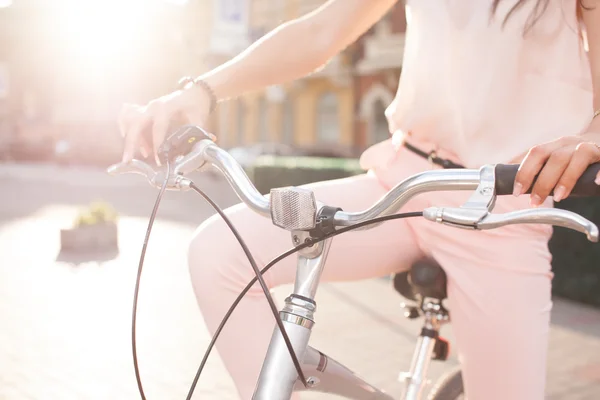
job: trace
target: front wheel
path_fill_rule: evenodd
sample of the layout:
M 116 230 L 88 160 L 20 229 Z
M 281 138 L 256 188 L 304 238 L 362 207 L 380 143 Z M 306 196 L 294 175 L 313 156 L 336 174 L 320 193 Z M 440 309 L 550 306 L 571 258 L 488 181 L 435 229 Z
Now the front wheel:
M 464 390 L 461 368 L 456 368 L 449 372 L 438 381 L 429 395 L 429 400 L 467 400 L 464 396 Z

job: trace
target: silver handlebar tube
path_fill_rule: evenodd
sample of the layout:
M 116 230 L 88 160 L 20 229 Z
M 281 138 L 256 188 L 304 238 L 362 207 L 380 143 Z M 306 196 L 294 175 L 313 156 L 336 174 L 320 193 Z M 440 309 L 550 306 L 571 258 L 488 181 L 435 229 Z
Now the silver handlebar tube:
M 413 197 L 421 193 L 436 191 L 459 190 L 473 190 L 477 188 L 480 182 L 480 171 L 473 169 L 463 170 L 440 170 L 426 171 L 413 176 L 403 181 L 397 185 L 372 206 L 361 212 L 349 212 L 339 211 L 335 214 L 334 221 L 335 226 L 348 226 L 374 218 L 395 213 Z M 202 159 L 216 168 L 224 175 L 239 198 L 252 210 L 266 217 L 271 216 L 269 199 L 258 191 L 248 177 L 243 169 L 229 153 L 211 142 L 204 145 L 199 145 L 196 151 L 200 153 Z M 361 229 L 373 229 L 378 224 L 371 224 Z
M 422 193 L 436 191 L 476 190 L 473 199 L 480 201 L 482 196 L 491 201 L 479 209 L 472 209 L 471 200 L 460 209 L 444 208 L 432 208 L 425 210 L 424 217 L 430 220 L 459 227 L 473 229 L 491 229 L 510 224 L 527 223 L 538 223 L 562 226 L 585 233 L 590 241 L 598 241 L 598 228 L 592 223 L 584 218 L 573 213 L 555 209 L 536 209 L 499 215 L 490 214 L 493 206 L 494 165 L 489 165 L 479 169 L 430 170 L 412 176 L 399 183 L 368 209 L 357 212 L 338 211 L 333 218 L 334 226 L 349 226 L 374 218 L 393 214 L 399 210 L 413 197 Z M 169 179 L 168 189 L 187 190 L 192 182 L 183 175 L 201 168 L 208 164 L 218 169 L 224 175 L 239 198 L 253 211 L 265 217 L 272 218 L 270 197 L 262 195 L 252 183 L 243 169 L 233 157 L 210 140 L 201 140 L 191 152 L 175 161 Z M 112 174 L 135 173 L 145 175 L 152 185 L 159 187 L 165 178 L 165 168 L 157 171 L 142 161 L 134 160 L 128 163 L 111 166 L 107 171 Z M 369 230 L 380 224 L 371 224 L 358 229 Z
M 203 149 L 204 160 L 220 170 L 228 181 L 235 192 L 242 201 L 251 209 L 262 216 L 269 217 L 271 216 L 269 200 L 258 191 L 237 161 L 227 152 L 221 149 L 216 144 L 208 144 Z
M 334 221 L 335 226 L 348 226 L 382 216 L 394 214 L 413 197 L 421 193 L 436 191 L 465 190 L 473 190 L 477 188 L 480 182 L 480 171 L 473 169 L 465 169 L 463 170 L 440 170 L 426 171 L 413 176 L 399 183 L 372 206 L 365 210 L 358 212 L 349 212 L 339 211 L 335 214 Z M 259 193 L 242 168 L 231 155 L 216 145 L 211 143 L 200 148 L 204 160 L 222 172 L 240 199 L 254 211 L 264 216 L 270 217 L 270 204 L 268 198 Z M 371 229 L 379 224 L 371 224 L 361 229 Z
M 336 213 L 334 219 L 334 224 L 338 226 L 348 226 L 378 217 L 390 215 L 395 213 L 399 210 L 412 198 L 421 193 L 436 191 L 463 190 L 473 190 L 477 188 L 481 179 L 479 170 L 469 169 L 462 170 L 435 170 L 423 172 L 415 175 L 401 182 L 394 187 L 372 206 L 364 211 L 356 212 L 345 212 L 341 211 Z M 371 224 L 361 229 L 372 229 L 379 224 Z

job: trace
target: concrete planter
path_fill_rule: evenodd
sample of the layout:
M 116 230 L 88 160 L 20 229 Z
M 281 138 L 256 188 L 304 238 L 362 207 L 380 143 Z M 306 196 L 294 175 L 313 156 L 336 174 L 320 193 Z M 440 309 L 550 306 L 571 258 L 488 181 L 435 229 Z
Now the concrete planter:
M 61 252 L 77 253 L 88 252 L 93 253 L 118 251 L 118 231 L 116 222 L 103 222 L 96 224 L 79 226 L 74 228 L 61 230 Z

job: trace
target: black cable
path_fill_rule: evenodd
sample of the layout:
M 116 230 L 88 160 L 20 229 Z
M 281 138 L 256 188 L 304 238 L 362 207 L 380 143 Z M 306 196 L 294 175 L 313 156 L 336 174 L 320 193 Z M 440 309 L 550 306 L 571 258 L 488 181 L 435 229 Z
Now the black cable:
M 141 380 L 137 356 L 136 333 L 137 306 L 138 300 L 141 277 L 142 270 L 150 234 L 152 229 L 159 205 L 168 183 L 168 179 L 165 179 L 157 196 L 152 213 L 150 217 L 141 253 L 134 292 L 133 308 L 132 313 L 132 351 L 135 374 L 139 392 L 141 396 L 142 400 L 146 400 Z M 170 164 L 167 160 L 166 171 L 166 177 L 169 177 L 170 173 Z
M 355 224 L 351 226 L 341 228 L 318 239 L 314 239 L 310 238 L 303 243 L 283 253 L 272 260 L 259 272 L 261 276 L 265 273 L 281 260 L 305 248 L 309 247 L 326 239 L 365 226 L 386 221 L 398 219 L 420 217 L 424 216 L 422 212 L 410 212 L 406 213 L 396 214 L 375 218 Z M 186 400 L 191 400 L 194 391 L 201 374 L 211 352 L 222 330 L 235 309 L 244 296 L 257 281 L 259 277 L 254 277 L 239 294 L 228 310 L 214 334 L 201 362 L 188 393 Z
M 246 244 L 237 230 L 233 225 L 222 209 L 199 188 L 194 183 L 190 183 L 190 188 L 202 196 L 213 208 L 221 217 L 227 225 L 238 241 L 249 261 L 268 302 L 277 324 L 282 335 L 300 379 L 306 387 L 307 385 L 306 379 L 301 368 L 300 363 L 296 355 L 288 335 L 279 316 L 279 312 L 275 303 L 255 261 Z

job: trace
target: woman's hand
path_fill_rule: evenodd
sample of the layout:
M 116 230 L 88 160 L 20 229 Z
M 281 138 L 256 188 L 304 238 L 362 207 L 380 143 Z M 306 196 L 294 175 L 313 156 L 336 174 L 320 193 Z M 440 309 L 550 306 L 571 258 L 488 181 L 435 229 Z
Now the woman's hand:
M 157 150 L 165 138 L 171 124 L 175 121 L 180 124 L 193 124 L 203 126 L 206 122 L 210 108 L 210 98 L 203 88 L 195 85 L 190 85 L 184 89 L 176 91 L 151 101 L 145 106 L 127 104 L 123 106 L 119 119 L 119 128 L 125 140 L 122 162 L 128 162 L 133 158 L 136 151 L 140 150 L 143 157 L 148 157 L 152 152 L 158 165 Z
M 568 197 L 576 182 L 589 165 L 600 161 L 600 134 L 589 133 L 581 136 L 568 136 L 531 148 L 522 162 L 515 180 L 514 192 L 515 196 L 525 193 L 531 186 L 535 177 L 539 172 L 539 177 L 531 190 L 531 206 L 539 206 L 553 190 L 554 192 L 554 200 L 558 202 Z M 600 185 L 600 173 L 595 182 Z

